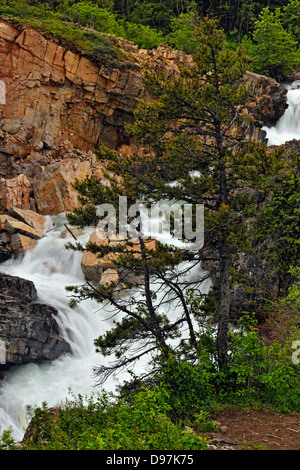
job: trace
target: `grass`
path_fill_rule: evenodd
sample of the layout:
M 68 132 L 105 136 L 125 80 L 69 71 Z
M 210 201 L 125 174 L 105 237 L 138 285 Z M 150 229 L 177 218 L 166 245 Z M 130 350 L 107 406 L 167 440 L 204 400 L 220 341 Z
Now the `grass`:
M 11 2 L 11 6 L 5 5 L 0 5 L 0 16 L 4 17 L 13 22 L 18 22 L 35 29 L 46 35 L 49 35 L 59 40 L 60 43 L 89 58 L 98 65 L 105 63 L 114 63 L 119 59 L 123 58 L 111 37 L 110 39 L 107 35 L 97 31 L 93 31 L 82 28 L 63 20 L 62 15 L 58 13 L 31 6 L 25 5 L 21 8 L 20 2 Z

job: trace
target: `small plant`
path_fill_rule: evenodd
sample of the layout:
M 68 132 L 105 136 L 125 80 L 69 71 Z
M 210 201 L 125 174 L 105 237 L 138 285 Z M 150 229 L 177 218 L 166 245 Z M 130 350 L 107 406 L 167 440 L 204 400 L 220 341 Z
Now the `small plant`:
M 15 443 L 14 439 L 12 437 L 12 429 L 7 429 L 9 430 L 5 430 L 0 437 L 0 450 L 7 450 L 13 448 L 13 447 Z
M 167 392 L 162 388 L 157 388 L 153 390 L 145 389 L 133 396 L 129 402 L 122 399 L 117 400 L 105 394 L 85 400 L 80 395 L 74 400 L 65 403 L 62 407 L 58 408 L 55 420 L 45 409 L 36 409 L 32 424 L 35 430 L 29 440 L 25 442 L 24 449 L 31 450 L 41 449 L 94 450 L 151 450 L 155 449 L 166 450 L 200 450 L 206 448 L 208 440 L 193 433 L 188 433 L 178 424 L 174 424 L 167 414 L 170 410 L 170 406 L 167 400 Z
M 199 413 L 195 414 L 194 426 L 195 426 L 198 431 L 207 432 L 217 432 L 219 428 L 218 422 L 211 420 L 209 413 L 209 412 L 202 410 Z

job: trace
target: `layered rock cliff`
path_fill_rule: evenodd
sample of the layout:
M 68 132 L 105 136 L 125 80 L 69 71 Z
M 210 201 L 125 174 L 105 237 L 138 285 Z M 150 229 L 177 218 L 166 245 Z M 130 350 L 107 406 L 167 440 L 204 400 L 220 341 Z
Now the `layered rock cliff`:
M 71 185 L 75 178 L 81 179 L 88 173 L 101 177 L 102 171 L 92 151 L 102 143 L 116 149 L 128 151 L 133 142 L 124 130 L 124 122 L 132 122 L 134 112 L 140 99 L 149 97 L 142 82 L 144 69 L 162 70 L 168 75 L 178 72 L 179 64 L 188 64 L 192 59 L 181 51 L 175 51 L 164 45 L 153 51 L 140 50 L 130 42 L 118 38 L 117 45 L 123 52 L 123 59 L 116 64 L 98 66 L 78 52 L 60 44 L 56 39 L 44 36 L 36 30 L 1 19 L 0 24 L 0 212 L 7 212 L 12 206 L 49 215 L 72 210 L 77 206 L 77 195 Z M 253 97 L 250 108 L 256 124 L 251 130 L 251 136 L 260 137 L 260 126 L 267 124 L 266 120 L 279 118 L 283 114 L 286 104 L 285 90 L 279 89 L 273 80 L 253 74 L 246 74 L 245 78 L 249 84 Z

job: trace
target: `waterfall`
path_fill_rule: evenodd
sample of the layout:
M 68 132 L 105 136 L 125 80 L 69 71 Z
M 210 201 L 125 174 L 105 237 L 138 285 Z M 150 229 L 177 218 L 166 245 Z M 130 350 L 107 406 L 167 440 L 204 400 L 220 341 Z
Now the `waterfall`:
M 14 367 L 4 373 L 4 378 L 0 384 L 0 426 L 2 431 L 10 426 L 13 430 L 13 436 L 17 439 L 21 439 L 27 423 L 26 418 L 26 405 L 39 406 L 45 401 L 51 405 L 55 405 L 66 397 L 70 388 L 75 393 L 89 393 L 93 387 L 93 379 L 91 373 L 91 367 L 100 360 L 95 356 L 93 343 L 94 339 L 105 331 L 105 318 L 111 314 L 99 309 L 99 305 L 88 300 L 75 309 L 69 308 L 67 293 L 65 289 L 66 285 L 75 285 L 85 283 L 80 266 L 81 254 L 64 248 L 69 236 L 63 238 L 61 235 L 64 228 L 62 217 L 52 219 L 57 225 L 56 229 L 49 231 L 47 237 L 40 240 L 32 251 L 28 251 L 21 260 L 9 260 L 1 265 L 1 270 L 6 273 L 24 278 L 33 281 L 37 290 L 39 300 L 58 309 L 58 321 L 61 334 L 71 344 L 72 354 L 63 356 L 52 362 L 40 364 L 28 364 Z M 87 229 L 79 238 L 84 244 L 88 239 L 90 233 Z
M 261 128 L 267 132 L 266 138 L 268 139 L 268 145 L 281 145 L 288 141 L 295 139 L 300 139 L 300 88 L 294 88 L 292 83 L 292 85 L 283 85 L 288 89 L 287 96 L 287 101 L 288 107 L 283 116 L 279 120 L 275 126 L 270 128 L 265 127 Z
M 99 391 L 95 386 L 96 380 L 92 372 L 92 368 L 100 364 L 108 364 L 113 358 L 107 359 L 95 352 L 94 340 L 112 326 L 114 310 L 107 305 L 103 305 L 91 300 L 86 300 L 73 310 L 68 305 L 69 298 L 64 286 L 71 285 L 82 285 L 85 281 L 81 269 L 81 253 L 65 248 L 66 243 L 73 240 L 68 232 L 61 235 L 64 230 L 65 216 L 61 215 L 57 217 L 48 217 L 48 231 L 47 236 L 39 240 L 35 248 L 27 252 L 22 259 L 8 260 L 1 265 L 1 271 L 33 281 L 36 287 L 39 300 L 58 309 L 58 321 L 61 334 L 71 345 L 72 353 L 65 355 L 54 361 L 40 364 L 30 364 L 15 366 L 8 371 L 4 371 L 4 378 L 0 383 L 0 435 L 6 429 L 11 428 L 13 437 L 17 440 L 21 440 L 28 422 L 26 411 L 28 405 L 33 408 L 41 406 L 44 401 L 49 406 L 54 406 L 66 400 L 70 392 L 74 395 L 90 396 L 95 392 Z M 105 391 L 114 391 L 117 383 L 130 379 L 131 375 L 123 373 L 110 378 L 105 384 Z M 84 246 L 88 240 L 92 230 L 86 228 L 77 238 Z M 189 272 L 188 276 L 202 276 L 207 273 L 198 266 Z M 146 358 L 136 365 L 135 372 L 145 371 Z M 203 284 L 203 292 L 210 290 L 211 280 L 205 280 Z M 171 315 L 176 314 L 176 306 L 170 306 L 170 312 L 164 312 Z

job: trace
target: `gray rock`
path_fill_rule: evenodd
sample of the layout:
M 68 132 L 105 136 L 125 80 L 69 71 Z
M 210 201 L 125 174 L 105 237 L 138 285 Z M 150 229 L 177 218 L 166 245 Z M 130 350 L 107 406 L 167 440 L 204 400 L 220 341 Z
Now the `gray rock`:
M 0 341 L 5 344 L 6 356 L 5 364 L 0 364 L 0 369 L 5 369 L 13 365 L 29 363 L 31 362 L 36 363 L 43 361 L 56 359 L 65 353 L 71 353 L 70 344 L 60 336 L 58 324 L 55 318 L 58 312 L 55 308 L 38 302 L 37 292 L 34 284 L 30 281 L 21 278 L 0 273 Z

